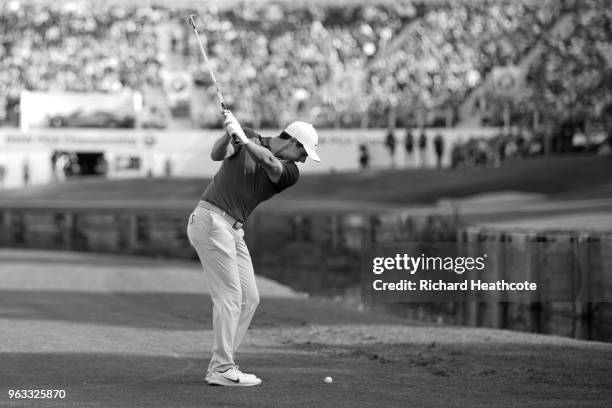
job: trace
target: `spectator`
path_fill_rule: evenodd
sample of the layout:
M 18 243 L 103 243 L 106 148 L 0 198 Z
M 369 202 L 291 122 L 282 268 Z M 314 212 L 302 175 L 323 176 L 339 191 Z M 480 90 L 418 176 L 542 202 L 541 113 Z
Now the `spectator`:
M 22 165 L 22 171 L 23 183 L 24 187 L 28 187 L 30 183 L 30 164 L 28 158 L 25 158 Z
M 172 177 L 173 164 L 170 156 L 168 156 L 164 162 L 164 174 L 166 178 L 168 178 Z
M 441 133 L 437 133 L 435 137 L 434 138 L 434 147 L 437 160 L 437 168 L 441 170 L 442 164 L 442 159 L 444 151 L 444 142 L 443 137 Z
M 369 152 L 366 144 L 364 143 L 363 143 L 359 145 L 359 161 L 360 167 L 363 171 L 369 167 L 369 163 L 370 159 Z
M 421 132 L 419 138 L 419 147 L 421 163 L 421 166 L 425 167 L 427 163 L 426 157 L 427 151 L 427 146 L 428 142 L 427 140 L 427 136 L 424 129 L 421 129 Z
M 412 156 L 414 148 L 414 137 L 411 129 L 409 125 L 406 129 L 406 133 L 404 141 L 405 155 L 405 166 L 407 167 Z
M 385 145 L 389 152 L 390 158 L 390 166 L 391 168 L 395 168 L 395 153 L 396 141 L 394 131 L 392 128 L 389 128 L 388 132 L 385 139 Z
M 79 162 L 79 158 L 76 152 L 73 151 L 68 153 L 68 160 L 66 164 L 66 175 L 69 176 L 76 176 L 82 174 L 82 170 L 81 165 Z
M 94 174 L 105 176 L 107 175 L 109 166 L 107 161 L 104 155 L 100 155 L 96 160 L 93 171 L 94 171 Z
M 598 154 L 610 154 L 612 151 L 612 102 L 603 107 L 601 115 L 603 122 L 603 127 L 606 137 L 604 141 L 598 149 Z
M 517 152 L 517 154 L 519 158 L 523 158 L 525 156 L 526 152 L 526 140 L 524 135 L 522 131 L 520 129 L 519 131 L 516 138 Z
M 4 186 L 4 182 L 6 175 L 6 168 L 4 164 L 0 163 L 0 188 L 1 190 Z
M 517 157 L 518 151 L 518 147 L 514 140 L 511 139 L 506 142 L 504 149 L 504 157 L 507 159 L 516 159 Z
M 462 143 L 458 142 L 452 146 L 451 153 L 451 168 L 453 169 L 457 169 L 464 164 L 464 158 L 463 154 L 464 148 Z
M 58 181 L 65 181 L 70 169 L 70 156 L 66 153 L 58 153 L 54 155 L 55 159 L 53 164 L 54 168 L 53 167 L 54 178 Z
M 544 154 L 545 147 L 544 144 L 545 136 L 543 132 L 536 132 L 533 137 L 528 144 L 527 151 L 526 149 L 526 154 L 530 156 L 539 156 Z

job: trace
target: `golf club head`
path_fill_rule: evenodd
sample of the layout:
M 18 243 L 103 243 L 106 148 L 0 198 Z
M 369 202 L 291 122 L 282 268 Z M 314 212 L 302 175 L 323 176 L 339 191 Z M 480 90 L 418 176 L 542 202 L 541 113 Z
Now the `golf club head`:
M 196 30 L 195 22 L 194 19 L 195 15 L 194 14 L 190 14 L 192 15 L 189 15 L 189 22 L 193 29 Z

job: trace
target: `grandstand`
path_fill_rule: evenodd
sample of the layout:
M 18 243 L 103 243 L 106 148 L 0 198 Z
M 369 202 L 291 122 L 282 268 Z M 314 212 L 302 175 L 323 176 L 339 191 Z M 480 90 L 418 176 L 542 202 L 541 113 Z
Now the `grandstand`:
M 128 90 L 143 94 L 141 119 L 136 121 L 138 127 L 211 128 L 221 125 L 212 87 L 185 16 L 196 12 L 210 58 L 228 104 L 245 125 L 261 128 L 277 128 L 298 115 L 319 127 L 362 128 L 449 126 L 503 126 L 504 141 L 536 140 L 527 150 L 568 150 L 576 133 L 606 137 L 606 111 L 612 85 L 612 11 L 605 0 L 504 0 L 333 2 L 312 1 L 292 2 L 265 1 L 251 2 L 183 2 L 141 1 L 102 3 L 89 0 L 59 1 L 4 0 L 0 4 L 0 122 L 5 126 L 19 125 L 21 91 L 115 93 Z M 464 151 L 469 151 L 478 141 L 466 141 Z M 521 129 L 512 133 L 511 124 Z

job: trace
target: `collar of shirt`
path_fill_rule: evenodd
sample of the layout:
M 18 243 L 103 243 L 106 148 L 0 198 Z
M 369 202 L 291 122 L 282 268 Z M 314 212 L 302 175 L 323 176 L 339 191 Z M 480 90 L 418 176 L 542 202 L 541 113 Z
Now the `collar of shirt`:
M 261 145 L 269 150 L 271 150 L 270 146 L 270 142 L 271 138 L 269 137 L 260 137 L 260 141 Z

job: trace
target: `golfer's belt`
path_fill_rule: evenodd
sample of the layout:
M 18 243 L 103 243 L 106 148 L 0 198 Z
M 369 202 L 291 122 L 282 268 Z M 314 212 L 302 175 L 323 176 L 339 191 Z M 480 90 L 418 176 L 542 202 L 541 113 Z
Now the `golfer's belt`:
M 240 229 L 243 227 L 243 223 L 232 216 L 225 211 L 211 203 L 203 200 L 198 202 L 198 207 L 204 208 L 209 210 L 219 215 L 223 218 L 235 229 Z

